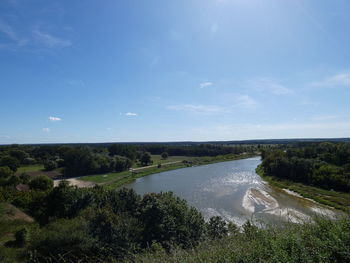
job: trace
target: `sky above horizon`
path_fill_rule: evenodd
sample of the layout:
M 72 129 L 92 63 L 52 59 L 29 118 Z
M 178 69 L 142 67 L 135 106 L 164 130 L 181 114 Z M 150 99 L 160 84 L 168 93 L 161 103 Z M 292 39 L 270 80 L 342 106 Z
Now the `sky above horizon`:
M 127 0 L 89 0 L 79 1 L 57 0 L 0 0 L 0 144 L 17 143 L 123 142 L 142 141 L 189 141 L 262 139 L 281 138 L 323 138 L 350 137 L 350 0 L 175 0 Z

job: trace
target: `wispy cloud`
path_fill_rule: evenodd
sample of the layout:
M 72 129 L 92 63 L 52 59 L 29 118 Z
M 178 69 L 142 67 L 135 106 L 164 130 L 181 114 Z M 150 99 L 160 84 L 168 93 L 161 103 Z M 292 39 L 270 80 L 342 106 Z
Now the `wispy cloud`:
M 268 92 L 277 95 L 287 95 L 292 93 L 293 91 L 280 83 L 279 81 L 269 78 L 257 78 L 259 79 L 254 79 L 249 81 L 249 83 L 252 87 L 258 91 L 263 92 Z
M 54 122 L 61 121 L 62 119 L 58 117 L 55 117 L 51 116 L 47 119 L 49 119 L 49 121 Z
M 35 30 L 34 32 L 33 30 L 34 39 L 41 44 L 45 46 L 50 48 L 59 47 L 67 47 L 72 45 L 71 41 L 59 38 L 50 34 L 46 32 L 38 31 L 40 30 Z
M 339 73 L 329 77 L 323 80 L 316 82 L 313 83 L 313 86 L 324 87 L 329 87 L 346 86 L 350 86 L 350 72 L 342 72 L 344 73 Z
M 45 132 L 50 132 L 50 129 L 48 128 L 43 128 L 42 131 Z
M 168 110 L 182 111 L 189 112 L 196 115 L 200 115 L 204 116 L 221 114 L 229 112 L 228 111 L 228 110 L 222 107 L 215 106 L 209 105 L 199 105 L 191 104 L 188 104 L 184 105 L 172 105 L 167 107 Z
M 200 83 L 200 88 L 205 88 L 213 85 L 213 82 L 202 82 L 204 83 Z
M 28 39 L 19 37 L 13 28 L 8 24 L 0 19 L 0 33 L 1 33 L 7 37 L 13 43 L 19 46 L 23 46 L 27 44 L 28 43 Z
M 236 106 L 241 107 L 239 108 L 250 109 L 255 109 L 258 105 L 258 104 L 253 98 L 248 95 L 238 95 L 240 96 L 236 96 L 234 99 Z
M 4 35 L 6 40 L 0 43 L 0 47 L 7 48 L 15 50 L 27 48 L 47 48 L 51 49 L 56 48 L 62 48 L 67 47 L 72 45 L 71 41 L 66 39 L 60 38 L 52 34 L 42 30 L 38 29 L 31 31 L 25 30 L 26 27 L 24 26 L 21 27 L 21 31 L 17 30 L 16 28 L 0 18 L 0 35 Z
M 128 112 L 124 115 L 129 116 L 138 116 L 138 114 L 136 113 L 130 112 Z

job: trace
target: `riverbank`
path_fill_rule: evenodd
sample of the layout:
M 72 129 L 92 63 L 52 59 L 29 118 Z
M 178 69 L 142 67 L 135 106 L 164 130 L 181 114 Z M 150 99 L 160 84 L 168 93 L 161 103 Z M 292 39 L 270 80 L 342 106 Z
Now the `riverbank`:
M 345 193 L 334 191 L 326 190 L 316 187 L 281 179 L 269 176 L 265 176 L 261 166 L 259 165 L 256 170 L 256 173 L 262 177 L 266 181 L 271 185 L 277 187 L 281 189 L 287 189 L 294 192 L 299 194 L 305 198 L 311 199 L 321 204 L 329 206 L 342 211 L 350 215 L 350 193 Z
M 108 188 L 117 188 L 130 183 L 139 178 L 149 175 L 163 172 L 178 169 L 190 167 L 195 166 L 211 164 L 221 162 L 231 161 L 236 160 L 254 157 L 259 155 L 259 153 L 243 153 L 245 154 L 233 155 L 225 155 L 213 157 L 193 157 L 189 158 L 189 161 L 184 161 L 179 163 L 175 163 L 167 165 L 161 165 L 159 168 L 154 166 L 145 167 L 136 171 L 127 171 L 115 173 L 110 173 L 102 175 L 95 175 L 80 177 L 79 180 L 87 181 L 106 186 Z

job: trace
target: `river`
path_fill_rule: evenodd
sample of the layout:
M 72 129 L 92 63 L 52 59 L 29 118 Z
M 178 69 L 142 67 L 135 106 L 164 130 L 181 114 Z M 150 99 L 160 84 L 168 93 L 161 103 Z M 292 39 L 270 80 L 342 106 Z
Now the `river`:
M 134 189 L 137 193 L 142 195 L 151 192 L 171 191 L 176 195 L 186 200 L 190 205 L 195 207 L 201 211 L 207 221 L 211 216 L 219 215 L 228 221 L 232 221 L 241 226 L 248 219 L 258 222 L 271 223 L 276 223 L 287 221 L 300 223 L 311 220 L 312 216 L 316 214 L 326 215 L 333 218 L 336 214 L 334 210 L 323 206 L 312 201 L 299 197 L 292 193 L 271 186 L 262 180 L 260 176 L 256 174 L 255 169 L 261 162 L 260 157 L 218 163 L 169 171 L 151 175 L 140 178 L 125 187 Z

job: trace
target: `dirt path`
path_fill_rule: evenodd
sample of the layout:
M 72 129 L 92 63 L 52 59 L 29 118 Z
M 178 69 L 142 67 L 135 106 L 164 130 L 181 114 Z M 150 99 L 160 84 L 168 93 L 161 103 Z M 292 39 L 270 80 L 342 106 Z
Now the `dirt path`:
M 96 185 L 96 184 L 92 182 L 84 181 L 74 178 L 71 178 L 69 179 L 65 179 L 71 184 L 69 185 L 80 187 L 78 188 L 87 187 L 92 187 Z M 54 182 L 54 186 L 56 187 L 58 186 L 60 181 L 63 181 L 61 180 L 55 180 Z

